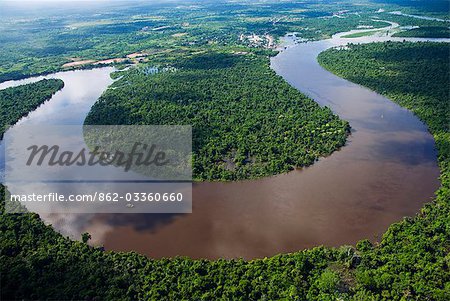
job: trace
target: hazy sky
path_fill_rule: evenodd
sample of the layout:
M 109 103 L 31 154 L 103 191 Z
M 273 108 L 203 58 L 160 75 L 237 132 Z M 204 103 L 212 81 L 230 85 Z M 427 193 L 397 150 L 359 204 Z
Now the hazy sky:
M 67 3 L 72 2 L 76 3 L 77 2 L 91 3 L 112 2 L 116 2 L 135 1 L 133 0 L 0 0 L 0 4 L 3 3 L 11 5 L 11 4 L 20 6 L 29 5 L 35 5 L 40 3 L 44 4 L 49 3 L 54 3 L 59 2 L 59 3 L 63 2 Z M 155 1 L 156 2 L 160 0 Z
M 75 2 L 79 1 L 90 2 L 107 1 L 115 1 L 113 0 L 0 0 L 0 2 L 14 2 L 18 3 L 23 2 L 21 3 L 32 2 Z
M 44 2 L 42 3 L 49 2 L 81 2 L 79 1 L 86 2 L 102 2 L 113 1 L 117 1 L 119 0 L 0 0 L 0 4 L 2 2 L 6 2 L 20 4 L 30 3 L 30 2 L 35 3 Z M 124 1 L 125 0 L 121 0 L 119 1 Z M 126 0 L 128 1 L 130 0 Z
M 40 11 L 43 9 L 64 8 L 73 7 L 78 8 L 78 7 L 82 8 L 95 7 L 99 5 L 106 5 L 114 3 L 127 2 L 138 2 L 140 1 L 128 0 L 0 0 L 0 15 L 16 14 L 19 12 L 21 13 L 26 12 L 35 12 Z M 160 0 L 152 0 L 152 2 L 160 2 Z M 82 3 L 82 5 L 78 5 L 77 3 Z

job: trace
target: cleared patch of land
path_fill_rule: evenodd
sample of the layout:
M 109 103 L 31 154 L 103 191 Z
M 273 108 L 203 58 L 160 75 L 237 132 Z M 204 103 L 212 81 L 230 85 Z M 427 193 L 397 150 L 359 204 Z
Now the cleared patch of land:
M 93 60 L 82 60 L 80 61 L 76 61 L 64 64 L 64 65 L 61 66 L 64 68 L 68 68 L 81 66 L 90 64 L 96 62 Z
M 355 38 L 367 36 L 371 36 L 381 32 L 382 31 L 363 31 L 365 32 L 361 32 L 345 35 L 341 37 L 343 38 Z

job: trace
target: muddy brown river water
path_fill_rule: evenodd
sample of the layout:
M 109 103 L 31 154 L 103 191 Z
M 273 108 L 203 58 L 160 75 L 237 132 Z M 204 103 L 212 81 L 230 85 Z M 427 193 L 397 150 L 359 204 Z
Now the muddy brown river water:
M 333 75 L 318 65 L 316 58 L 318 54 L 332 46 L 375 41 L 396 40 L 390 37 L 368 37 L 346 39 L 340 34 L 328 40 L 299 44 L 288 48 L 271 60 L 272 68 L 293 86 L 312 98 L 321 105 L 326 105 L 342 118 L 350 122 L 352 132 L 345 147 L 307 168 L 259 180 L 224 183 L 193 183 L 193 213 L 176 215 L 164 214 L 115 214 L 42 216 L 46 221 L 53 224 L 57 230 L 78 238 L 81 232 L 91 232 L 93 244 L 103 244 L 107 250 L 134 251 L 156 258 L 181 255 L 196 258 L 256 258 L 294 251 L 320 245 L 335 246 L 354 243 L 363 238 L 378 239 L 390 224 L 417 213 L 424 203 L 431 200 L 439 184 L 434 140 L 423 123 L 410 112 L 376 93 Z M 65 81 L 65 88 L 19 123 L 82 124 L 91 106 L 112 81 L 109 77 L 112 67 L 59 73 L 47 76 L 61 78 Z M 0 88 L 24 82 L 19 81 L 0 84 Z M 406 39 L 416 41 L 421 39 Z

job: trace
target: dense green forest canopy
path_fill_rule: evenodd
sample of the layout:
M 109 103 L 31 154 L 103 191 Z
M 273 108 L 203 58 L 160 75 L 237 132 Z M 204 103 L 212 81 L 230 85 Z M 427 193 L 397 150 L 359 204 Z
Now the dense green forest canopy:
M 387 42 L 358 45 L 351 44 L 346 48 L 337 48 L 331 49 L 319 55 L 318 60 L 326 68 L 342 77 L 380 92 L 401 105 L 411 110 L 424 120 L 433 132 L 440 130 L 450 132 L 449 115 L 449 77 L 450 73 L 449 64 L 450 43 L 440 43 Z M 411 76 L 412 69 L 417 73 Z
M 325 68 L 342 77 L 375 90 L 414 112 L 427 124 L 435 139 L 439 155 L 438 160 L 441 171 L 441 187 L 434 202 L 425 206 L 418 217 L 392 225 L 385 235 L 379 247 L 374 249 L 363 261 L 360 267 L 359 283 L 370 290 L 379 290 L 388 283 L 390 288 L 380 294 L 387 299 L 400 299 L 402 296 L 407 299 L 430 300 L 446 300 L 450 294 L 450 122 L 450 92 L 449 88 L 450 78 L 450 43 L 401 43 L 388 42 L 362 45 L 352 45 L 346 50 L 331 49 L 319 55 L 319 61 Z
M 425 206 L 417 216 L 392 225 L 378 244 L 374 245 L 365 240 L 358 243 L 356 247 L 328 248 L 321 247 L 294 253 L 249 261 L 239 260 L 194 260 L 183 258 L 155 260 L 133 253 L 108 252 L 64 237 L 42 222 L 38 215 L 32 213 L 19 215 L 3 214 L 4 204 L 0 204 L 0 282 L 2 299 L 47 299 L 134 300 L 138 299 L 155 300 L 391 300 L 447 300 L 450 293 L 450 145 L 448 93 L 449 77 L 448 44 L 419 43 L 384 43 L 354 46 L 347 51 L 330 50 L 320 56 L 321 63 L 332 71 L 353 81 L 370 87 L 412 110 L 427 123 L 435 138 L 439 152 L 442 186 L 438 191 L 435 201 Z
M 394 34 L 393 36 L 396 37 L 410 37 L 437 38 L 450 38 L 450 27 L 446 26 L 427 26 L 423 27 L 415 28 L 405 31 L 402 31 Z
M 185 54 L 172 61 L 171 69 L 156 73 L 147 71 L 152 69 L 146 65 L 120 73 L 123 77 L 107 90 L 93 107 L 86 120 L 86 124 L 184 124 L 193 126 L 193 174 L 195 179 L 206 180 L 230 180 L 254 178 L 285 172 L 297 167 L 307 166 L 321 156 L 327 155 L 345 143 L 349 128 L 348 123 L 333 115 L 330 109 L 321 107 L 312 100 L 308 99 L 278 76 L 270 69 L 268 57 L 255 52 L 249 53 L 231 53 L 208 52 L 200 54 L 194 54 L 189 57 Z
M 190 0 L 181 2 L 172 1 L 89 1 L 89 5 L 80 5 L 66 1 L 55 7 L 48 4 L 29 4 L 28 10 L 12 1 L 0 1 L 0 32 L 0 82 L 10 79 L 18 79 L 34 74 L 47 73 L 62 70 L 64 64 L 74 61 L 97 60 L 120 58 L 135 52 L 153 53 L 167 50 L 188 47 L 200 47 L 214 49 L 218 46 L 237 46 L 268 47 L 271 42 L 267 39 L 260 43 L 254 43 L 245 38 L 254 34 L 261 38 L 271 35 L 276 43 L 278 38 L 289 32 L 296 32 L 299 37 L 310 40 L 327 38 L 336 33 L 350 30 L 359 27 L 383 27 L 387 25 L 379 20 L 402 21 L 401 25 L 415 25 L 440 26 L 431 21 L 391 15 L 389 12 L 403 7 L 387 3 L 378 3 L 364 0 L 324 1 L 303 1 L 242 1 Z M 386 12 L 376 12 L 382 7 Z
M 26 115 L 51 98 L 54 93 L 63 88 L 64 82 L 59 79 L 44 79 L 34 83 L 4 89 L 0 91 L 0 134 L 2 135 L 8 126 L 15 124 L 19 119 Z

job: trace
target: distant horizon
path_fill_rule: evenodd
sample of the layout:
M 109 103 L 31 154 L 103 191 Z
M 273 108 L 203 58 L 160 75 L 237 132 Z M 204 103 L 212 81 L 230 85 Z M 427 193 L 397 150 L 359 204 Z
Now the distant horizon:
M 153 0 L 149 1 L 139 0 L 0 0 L 0 3 L 4 2 L 20 4 L 30 2 L 37 3 L 42 2 L 40 3 L 51 2 L 185 2 L 187 1 L 179 0 Z M 197 0 L 200 1 L 202 0 Z
M 185 2 L 194 1 L 192 0 L 156 0 L 147 1 L 143 0 L 0 0 L 0 4 L 3 4 L 2 3 L 11 5 L 12 4 L 19 6 L 22 6 L 28 4 L 42 4 L 67 3 L 78 3 L 76 2 L 93 3 L 91 4 L 102 2 L 144 2 L 149 4 L 153 3 L 172 2 L 178 2 L 182 3 Z M 198 1 L 202 1 L 200 0 L 195 0 Z
M 21 1 L 15 0 L 0 0 L 0 2 L 12 2 L 16 3 L 35 2 L 89 2 L 106 1 L 135 1 L 133 0 L 19 0 Z M 138 0 L 136 1 L 141 1 L 139 0 Z

